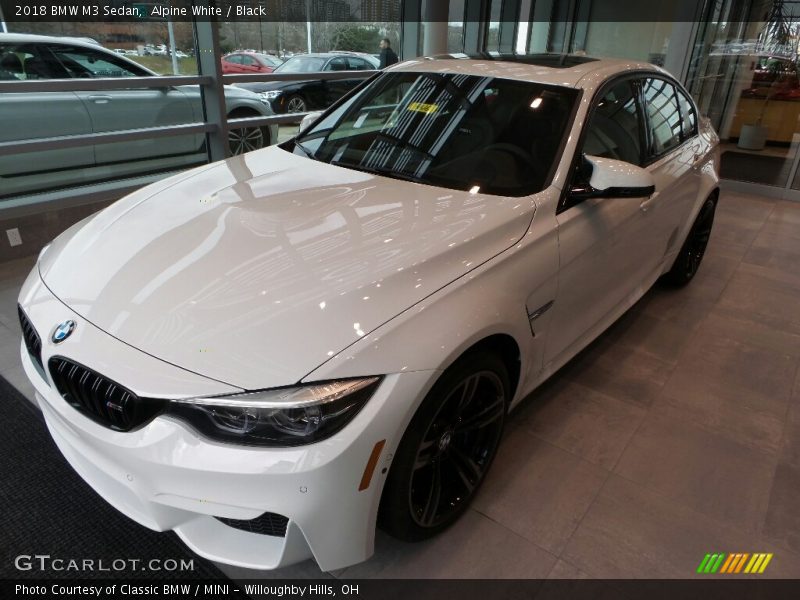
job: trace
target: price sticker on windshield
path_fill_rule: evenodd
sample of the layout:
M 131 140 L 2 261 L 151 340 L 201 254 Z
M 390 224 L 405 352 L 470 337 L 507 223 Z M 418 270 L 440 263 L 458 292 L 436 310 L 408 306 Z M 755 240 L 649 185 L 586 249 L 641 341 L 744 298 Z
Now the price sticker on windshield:
M 432 114 L 439 110 L 439 106 L 436 104 L 430 104 L 417 102 L 413 102 L 408 105 L 408 111 L 420 112 L 427 114 Z

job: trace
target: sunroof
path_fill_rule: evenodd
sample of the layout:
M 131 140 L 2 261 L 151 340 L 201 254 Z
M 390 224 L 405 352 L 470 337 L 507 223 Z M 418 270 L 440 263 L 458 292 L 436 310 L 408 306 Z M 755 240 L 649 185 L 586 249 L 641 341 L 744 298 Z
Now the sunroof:
M 569 68 L 588 63 L 597 61 L 598 59 L 586 56 L 553 53 L 533 54 L 493 53 L 475 53 L 473 54 L 443 54 L 434 56 L 431 58 L 440 59 L 461 59 L 486 60 L 508 62 L 513 62 L 537 66 L 553 68 Z

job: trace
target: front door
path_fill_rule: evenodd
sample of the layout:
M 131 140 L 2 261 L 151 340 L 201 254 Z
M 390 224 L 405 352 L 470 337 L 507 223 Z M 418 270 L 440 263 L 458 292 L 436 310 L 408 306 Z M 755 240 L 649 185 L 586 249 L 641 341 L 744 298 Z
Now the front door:
M 580 349 L 616 318 L 639 285 L 638 275 L 643 260 L 648 260 L 649 242 L 646 229 L 647 211 L 642 208 L 643 198 L 589 198 L 581 201 L 567 197 L 557 214 L 560 260 L 558 292 L 552 311 L 545 354 L 545 364 L 557 362 Z M 639 165 L 643 163 L 645 136 L 644 121 L 635 81 L 627 78 L 607 86 L 591 108 L 587 128 L 576 156 L 592 155 L 616 159 Z M 579 158 L 570 185 L 588 183 L 590 173 Z

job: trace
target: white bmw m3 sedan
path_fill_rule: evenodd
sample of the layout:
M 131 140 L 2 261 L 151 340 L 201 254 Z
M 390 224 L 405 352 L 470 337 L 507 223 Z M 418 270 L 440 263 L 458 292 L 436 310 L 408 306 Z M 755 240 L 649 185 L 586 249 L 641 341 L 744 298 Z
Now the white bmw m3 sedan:
M 198 555 L 257 570 L 277 568 L 312 557 L 324 571 L 348 566 L 372 555 L 376 525 L 402 540 L 422 540 L 442 531 L 462 515 L 490 468 L 512 408 L 630 308 L 659 278 L 680 286 L 693 280 L 709 239 L 718 196 L 718 137 L 682 86 L 665 71 L 647 64 L 562 55 L 469 57 L 461 55 L 407 61 L 382 72 L 339 101 L 290 142 L 197 168 L 143 188 L 70 228 L 45 248 L 19 295 L 22 359 L 53 438 L 71 465 L 101 496 L 126 515 L 153 530 L 174 530 Z

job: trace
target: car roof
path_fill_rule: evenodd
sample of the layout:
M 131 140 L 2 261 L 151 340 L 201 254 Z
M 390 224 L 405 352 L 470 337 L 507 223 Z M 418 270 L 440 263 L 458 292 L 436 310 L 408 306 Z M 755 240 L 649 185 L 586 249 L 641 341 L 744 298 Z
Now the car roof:
M 482 53 L 478 54 L 445 54 L 419 58 L 403 62 L 389 67 L 387 71 L 428 71 L 498 77 L 585 89 L 594 89 L 610 77 L 627 72 L 646 71 L 665 75 L 669 75 L 666 71 L 649 63 L 620 59 L 593 57 L 587 55 L 550 53 L 542 54 L 516 54 Z
M 51 43 L 55 42 L 62 43 L 68 43 L 72 45 L 94 49 L 103 48 L 98 42 L 88 41 L 90 38 L 83 38 L 64 36 L 50 36 L 31 34 L 5 33 L 0 33 L 0 42 L 5 43 Z
M 372 56 L 370 54 L 350 51 L 331 51 L 329 52 L 320 52 L 312 53 L 296 54 L 290 58 L 314 57 L 319 58 L 348 57 L 347 56 L 364 58 Z

